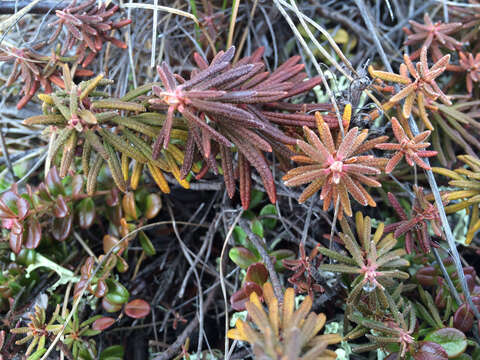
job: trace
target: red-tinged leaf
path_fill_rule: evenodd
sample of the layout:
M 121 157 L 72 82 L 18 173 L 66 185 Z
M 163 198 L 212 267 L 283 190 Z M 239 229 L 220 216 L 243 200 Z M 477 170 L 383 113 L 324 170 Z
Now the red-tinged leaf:
M 114 324 L 116 320 L 114 318 L 110 317 L 102 317 L 98 319 L 92 324 L 92 329 L 95 330 L 101 331 L 105 330 Z
M 0 216 L 6 218 L 14 218 L 23 219 L 27 215 L 29 208 L 29 204 L 27 200 L 23 198 L 18 195 L 16 186 L 12 186 L 12 190 L 8 190 L 2 194 L 0 202 Z
M 6 194 L 10 192 L 8 191 L 3 194 L 2 193 L 2 198 L 0 198 L 0 218 L 12 218 L 16 217 L 16 215 L 9 207 L 6 202 L 7 201 Z
M 447 360 L 448 358 L 447 354 L 443 348 L 439 344 L 432 342 L 426 341 L 428 342 L 422 342 L 420 347 L 416 353 L 412 356 L 416 360 Z
M 29 202 L 25 199 L 21 197 L 17 200 L 17 206 L 18 216 L 20 219 L 24 219 L 27 216 L 30 206 Z
M 11 231 L 9 238 L 9 244 L 12 251 L 17 254 L 20 252 L 22 246 L 23 234 L 16 234 L 12 232 Z
M 471 330 L 473 326 L 474 321 L 474 317 L 473 314 L 467 304 L 462 304 L 457 310 L 454 315 L 453 320 L 453 326 L 463 332 L 467 332 Z
M 86 198 L 81 200 L 77 207 L 77 210 L 79 225 L 82 229 L 87 229 L 92 225 L 95 218 L 96 211 L 95 210 L 95 205 L 93 199 L 89 198 Z
M 260 297 L 263 295 L 262 287 L 256 283 L 252 282 L 246 282 L 241 289 L 235 292 L 230 298 L 230 303 L 233 309 L 237 311 L 244 311 L 246 302 L 249 300 L 250 294 L 254 292 Z
M 55 240 L 59 241 L 63 241 L 68 238 L 72 229 L 73 218 L 73 214 L 68 214 L 68 215 L 62 218 L 56 218 L 54 219 L 52 228 L 51 233 Z
M 245 281 L 248 282 L 252 282 L 256 283 L 261 286 L 268 280 L 268 272 L 265 266 L 261 263 L 257 263 L 250 265 L 247 270 L 247 273 L 245 277 Z
M 74 199 L 78 197 L 83 191 L 83 185 L 84 183 L 83 178 L 81 175 L 77 174 L 72 177 L 72 196 Z
M 251 197 L 251 172 L 250 167 L 247 161 L 243 155 L 239 153 L 238 162 L 238 169 L 239 173 L 240 193 L 241 203 L 244 210 L 246 210 L 249 208 Z
M 247 142 L 238 138 L 234 138 L 235 144 L 236 142 L 238 148 L 247 160 L 259 173 L 270 200 L 272 203 L 276 203 L 276 189 L 274 183 L 274 179 L 268 164 L 265 159 L 262 153 L 257 150 L 254 146 Z
M 120 303 L 120 304 L 110 302 L 106 297 L 103 297 L 102 302 L 102 307 L 106 310 L 104 311 L 110 312 L 110 313 L 119 311 L 122 307 L 124 305 Z
M 438 276 L 435 268 L 431 266 L 421 268 L 416 274 L 415 276 L 418 282 L 423 286 L 432 286 L 436 284 Z
M 222 166 L 223 171 L 224 175 L 224 180 L 228 196 L 231 200 L 235 193 L 235 182 L 233 166 L 233 160 L 232 153 L 229 149 L 224 146 L 220 145 L 220 150 Z
M 24 226 L 23 221 L 21 221 L 17 219 L 11 219 L 10 222 L 10 229 L 11 233 L 18 235 L 19 235 L 23 234 Z
M 54 208 L 54 214 L 56 218 L 63 218 L 68 214 L 69 210 L 65 200 L 62 195 L 59 195 L 56 200 L 56 204 Z
M 126 304 L 124 310 L 126 315 L 132 318 L 138 319 L 141 318 L 148 316 L 151 310 L 149 303 L 144 300 L 140 299 L 135 299 Z
M 42 200 L 50 202 L 52 199 L 45 184 L 46 183 L 40 183 L 38 187 L 37 188 L 37 193 L 40 198 Z M 1 212 L 2 211 L 1 204 L 2 204 L 0 199 L 0 217 L 2 217 Z
M 51 195 L 56 196 L 62 194 L 60 195 L 65 195 L 65 192 L 56 168 L 57 167 L 52 167 L 47 174 L 45 181 L 45 183 Z
M 233 147 L 233 145 L 227 138 L 217 131 L 211 127 L 204 121 L 203 121 L 197 116 L 192 112 L 190 110 L 184 109 L 182 112 L 186 119 L 190 121 L 190 122 L 193 126 L 197 125 L 202 129 L 206 130 L 210 135 L 211 137 L 221 144 L 222 144 L 228 147 Z
M 460 355 L 466 350 L 467 346 L 467 340 L 465 334 L 461 331 L 457 329 L 453 328 L 443 328 L 430 333 L 425 338 L 426 341 L 433 342 L 440 345 L 445 351 L 449 359 L 450 358 L 454 358 Z
M 17 213 L 16 211 L 17 205 L 17 200 L 19 199 L 18 195 L 14 192 L 10 190 L 3 192 L 0 202 L 0 208 L 2 212 L 2 217 L 16 217 Z
M 119 239 L 111 235 L 107 234 L 103 237 L 103 249 L 105 254 L 106 254 L 119 243 Z M 114 250 L 116 251 L 120 250 L 118 249 Z
M 114 187 L 107 196 L 106 199 L 106 203 L 109 207 L 113 207 L 121 203 L 120 202 L 120 201 L 118 189 L 115 187 Z
M 108 288 L 104 280 L 99 280 L 96 285 L 95 289 L 94 296 L 98 298 L 101 298 L 105 296 L 108 290 Z
M 30 218 L 27 224 L 25 238 L 25 247 L 29 249 L 35 249 L 39 245 L 41 238 L 42 231 L 40 223 L 37 218 Z

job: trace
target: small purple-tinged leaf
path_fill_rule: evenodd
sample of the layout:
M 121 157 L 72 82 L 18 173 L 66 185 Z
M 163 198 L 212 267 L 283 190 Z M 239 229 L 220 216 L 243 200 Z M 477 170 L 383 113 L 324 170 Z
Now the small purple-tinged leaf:
M 268 272 L 265 266 L 261 263 L 257 263 L 250 265 L 247 270 L 247 273 L 245 277 L 245 281 L 248 282 L 252 282 L 256 283 L 261 286 L 268 280 Z
M 92 225 L 95 218 L 95 205 L 93 199 L 89 198 L 84 198 L 86 199 L 82 199 L 78 205 L 77 211 L 78 215 L 79 226 L 83 229 L 87 229 L 88 228 Z
M 102 331 L 108 328 L 115 323 L 115 319 L 111 317 L 102 317 L 98 319 L 92 324 L 92 329 Z
M 422 342 L 420 347 L 416 353 L 412 356 L 416 360 L 447 360 L 448 358 L 447 354 L 443 348 L 438 344 L 434 342 L 430 342 Z
M 56 218 L 53 220 L 53 224 L 51 232 L 53 237 L 58 241 L 64 241 L 69 235 L 72 229 L 73 218 L 73 214 L 68 214 L 68 215 L 62 218 Z
M 56 200 L 56 204 L 54 208 L 54 214 L 56 218 L 63 218 L 68 214 L 69 210 L 65 200 L 62 195 L 59 195 Z
M 454 358 L 460 355 L 466 350 L 467 346 L 467 342 L 465 334 L 461 331 L 457 329 L 453 328 L 443 328 L 430 333 L 425 338 L 426 341 L 433 342 L 440 345 L 444 349 L 448 356 L 448 358 Z
M 37 218 L 33 217 L 28 221 L 27 225 L 25 237 L 25 247 L 29 249 L 35 249 L 39 245 L 41 238 L 42 231 L 40 223 Z
M 124 310 L 126 315 L 132 318 L 138 319 L 141 318 L 148 316 L 151 310 L 149 303 L 144 300 L 140 299 L 135 299 L 126 304 Z

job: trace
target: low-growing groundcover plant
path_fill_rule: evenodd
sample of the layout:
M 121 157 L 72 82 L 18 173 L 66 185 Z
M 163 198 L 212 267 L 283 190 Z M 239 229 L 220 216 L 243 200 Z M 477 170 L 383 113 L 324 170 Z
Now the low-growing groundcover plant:
M 460 2 L 373 2 L 241 1 L 191 0 L 187 2 L 74 0 L 70 2 L 0 2 L 0 72 L 0 222 L 0 359 L 83 359 L 260 359 L 287 360 L 350 359 L 461 360 L 480 359 L 480 280 L 478 276 L 480 248 L 480 89 L 479 46 L 480 4 L 475 0 Z

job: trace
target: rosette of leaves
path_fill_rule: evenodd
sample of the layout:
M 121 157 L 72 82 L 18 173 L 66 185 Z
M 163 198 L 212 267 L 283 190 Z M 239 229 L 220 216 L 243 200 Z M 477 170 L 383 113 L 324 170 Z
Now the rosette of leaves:
M 437 155 L 437 151 L 424 150 L 431 145 L 430 143 L 424 142 L 429 136 L 431 132 L 427 130 L 412 138 L 409 137 L 396 118 L 392 116 L 391 123 L 393 132 L 398 143 L 387 143 L 377 144 L 376 147 L 383 150 L 394 150 L 395 152 L 388 162 L 385 168 L 385 173 L 391 173 L 403 157 L 409 166 L 414 166 L 415 164 L 427 170 L 431 170 L 430 166 L 422 160 L 422 157 L 431 157 Z
M 388 110 L 397 104 L 404 100 L 402 108 L 402 117 L 407 118 L 411 115 L 415 101 L 418 107 L 418 112 L 419 116 L 428 130 L 434 130 L 433 126 L 430 121 L 426 110 L 431 101 L 439 99 L 444 104 L 449 106 L 452 105 L 451 100 L 442 91 L 436 80 L 445 70 L 450 60 L 450 55 L 445 55 L 440 59 L 431 67 L 429 67 L 427 56 L 427 49 L 424 45 L 421 50 L 420 57 L 420 61 L 414 65 L 407 54 L 404 54 L 404 63 L 400 64 L 399 74 L 376 70 L 370 65 L 369 72 L 372 78 L 378 78 L 385 81 L 405 85 L 383 105 L 384 110 Z
M 417 321 L 416 316 L 415 309 L 411 303 L 400 298 L 396 302 L 392 296 L 387 292 L 385 292 L 387 302 L 384 308 L 389 310 L 384 312 L 383 318 L 379 319 L 373 319 L 364 317 L 361 313 L 357 312 L 350 315 L 349 319 L 358 325 L 354 330 L 344 337 L 349 340 L 357 338 L 361 333 L 370 332 L 365 335 L 370 341 L 370 343 L 353 347 L 353 352 L 364 352 L 379 349 L 383 349 L 387 354 L 396 353 L 401 360 L 408 354 L 415 354 L 418 348 L 415 339 L 413 335 Z
M 413 186 L 415 196 L 409 217 L 394 194 L 389 192 L 388 199 L 394 210 L 397 215 L 401 220 L 391 224 L 386 225 L 385 229 L 385 233 L 393 233 L 396 239 L 405 234 L 405 248 L 408 254 L 416 250 L 415 243 L 419 245 L 419 249 L 425 253 L 429 253 L 433 242 L 429 233 L 429 224 L 435 235 L 442 238 L 443 234 L 440 218 L 437 207 L 431 203 L 423 191 L 422 187 Z M 444 206 L 447 200 L 444 198 Z
M 322 258 L 321 254 L 317 253 L 319 252 L 317 247 L 313 248 L 309 255 L 306 254 L 304 245 L 301 243 L 299 246 L 299 257 L 295 259 L 283 259 L 282 262 L 287 269 L 295 273 L 287 279 L 293 285 L 298 293 L 308 293 L 308 295 L 313 297 L 315 293 L 323 293 L 324 289 L 318 282 L 319 276 L 318 267 Z
M 252 323 L 239 319 L 236 323 L 236 328 L 228 331 L 228 338 L 245 341 L 251 344 L 255 357 L 259 359 L 267 358 L 274 359 L 302 359 L 306 360 L 321 359 L 336 359 L 336 353 L 328 349 L 326 346 L 340 342 L 341 338 L 338 334 L 331 334 L 317 335 L 327 321 L 324 314 L 317 314 L 310 312 L 312 305 L 312 298 L 307 295 L 299 307 L 295 310 L 295 293 L 293 288 L 289 288 L 285 291 L 283 304 L 275 297 L 271 283 L 267 282 L 263 287 L 263 296 L 268 308 L 268 312 L 266 312 L 258 296 L 254 291 L 250 296 L 250 300 L 245 304 Z
M 448 184 L 453 187 L 460 189 L 448 191 L 445 198 L 451 201 L 459 201 L 446 207 L 445 209 L 447 213 L 453 213 L 464 209 L 468 209 L 470 213 L 470 221 L 468 231 L 466 237 L 466 243 L 470 244 L 477 231 L 480 230 L 480 218 L 479 214 L 480 210 L 480 160 L 470 155 L 459 155 L 457 158 L 467 166 L 452 170 L 436 167 L 431 169 L 436 173 L 446 176 L 452 179 Z
M 408 45 L 422 43 L 419 49 L 414 52 L 409 56 L 411 60 L 417 59 L 420 55 L 421 48 L 424 47 L 431 51 L 435 61 L 437 61 L 444 55 L 440 49 L 442 47 L 451 51 L 459 50 L 462 46 L 462 42 L 455 39 L 454 37 L 450 36 L 460 31 L 462 27 L 462 23 L 458 22 L 452 23 L 444 23 L 440 21 L 433 22 L 427 12 L 424 15 L 424 24 L 421 24 L 413 20 L 408 21 L 412 27 L 412 30 L 406 28 L 402 28 L 407 35 L 407 39 L 403 44 Z
M 192 166 L 195 155 L 199 154 L 205 162 L 201 175 L 208 170 L 218 173 L 216 156 L 220 154 L 221 166 L 228 195 L 231 199 L 235 193 L 235 179 L 239 178 L 241 202 L 246 210 L 250 201 L 251 177 L 251 167 L 255 168 L 259 174 L 271 202 L 276 202 L 276 191 L 273 176 L 265 155 L 272 152 L 284 159 L 290 156 L 291 152 L 284 144 L 294 145 L 295 140 L 285 135 L 274 123 L 289 125 L 314 125 L 313 116 L 302 113 L 279 113 L 283 110 L 289 112 L 302 111 L 302 104 L 291 105 L 283 101 L 296 95 L 304 93 L 320 83 L 319 77 L 304 81 L 306 73 L 302 72 L 304 65 L 298 63 L 300 57 L 294 57 L 288 60 L 272 73 L 264 70 L 265 66 L 261 59 L 263 52 L 263 47 L 232 65 L 235 48 L 232 47 L 226 51 L 221 51 L 209 62 L 196 53 L 194 59 L 196 66 L 187 80 L 178 74 L 174 75 L 166 63 L 158 67 L 158 73 L 162 82 L 162 86 L 153 85 L 153 97 L 149 99 L 150 109 L 167 110 L 167 115 L 164 125 L 153 146 L 153 157 L 157 158 L 161 148 L 166 148 L 170 141 L 172 125 L 177 112 L 182 115 L 188 127 L 188 136 L 185 148 L 185 160 L 181 169 L 181 178 L 186 177 Z M 305 106 L 304 111 L 308 110 L 312 106 Z
M 72 62 L 76 58 L 60 56 L 60 49 L 52 50 L 50 56 L 42 54 L 36 51 L 44 46 L 43 42 L 28 48 L 16 48 L 12 47 L 3 49 L 0 53 L 0 62 L 13 62 L 13 67 L 7 80 L 5 85 L 10 86 L 21 78 L 22 88 L 19 94 L 24 94 L 17 104 L 17 109 L 22 109 L 41 87 L 47 93 L 53 92 L 53 85 L 63 88 L 64 84 L 59 71 L 61 64 Z M 75 72 L 74 76 L 89 76 L 93 75 L 92 71 L 79 68 Z
M 465 30 L 461 40 L 462 42 L 466 43 L 468 42 L 473 43 L 476 38 L 478 38 L 478 27 L 480 24 L 480 12 L 478 7 L 470 7 L 466 8 L 462 6 L 450 6 L 449 9 L 452 13 L 462 24 L 462 30 Z M 478 4 L 478 1 L 474 0 L 470 0 L 470 3 L 474 4 Z
M 467 53 L 459 52 L 460 59 L 459 62 L 462 68 L 466 73 L 466 87 L 469 94 L 472 94 L 473 88 L 473 83 L 476 83 L 480 81 L 480 53 L 477 53 L 474 57 L 473 53 Z
M 62 10 L 56 10 L 56 15 L 58 19 L 48 25 L 50 27 L 57 26 L 47 43 L 51 43 L 56 40 L 64 28 L 66 29 L 66 37 L 61 53 L 64 54 L 69 50 L 76 46 L 77 62 L 86 67 L 90 64 L 97 54 L 102 48 L 104 44 L 108 42 L 120 48 L 124 49 L 128 46 L 118 39 L 112 36 L 112 30 L 119 29 L 131 23 L 131 19 L 121 19 L 115 22 L 111 18 L 120 10 L 118 5 L 109 6 L 103 2 L 98 5 L 96 0 L 92 0 L 80 1 L 77 5 L 77 0 L 74 0 Z
M 34 309 L 34 312 L 29 315 L 30 321 L 25 327 L 20 327 L 11 329 L 10 332 L 16 334 L 26 334 L 22 339 L 16 341 L 15 344 L 22 345 L 30 342 L 30 343 L 25 353 L 26 357 L 32 354 L 30 358 L 39 359 L 46 351 L 45 345 L 51 334 L 55 335 L 61 331 L 63 326 L 60 324 L 54 324 L 57 316 L 60 310 L 60 305 L 57 305 L 56 309 L 52 315 L 50 320 L 47 323 L 46 310 L 40 306 L 36 305 Z M 34 352 L 35 346 L 36 348 L 35 352 Z
M 74 85 L 68 67 L 64 67 L 65 90 L 48 95 L 44 94 L 40 96 L 44 103 L 45 114 L 24 119 L 25 125 L 49 125 L 52 134 L 45 166 L 48 170 L 60 152 L 59 173 L 61 177 L 65 176 L 72 165 L 77 154 L 81 154 L 81 161 L 83 172 L 87 179 L 87 194 L 95 193 L 99 173 L 105 163 L 107 164 L 113 179 L 118 189 L 124 192 L 127 190 L 129 179 L 136 189 L 145 164 L 161 191 L 168 193 L 170 189 L 162 172 L 171 172 L 182 187 L 189 188 L 189 183 L 185 180 L 181 179 L 179 165 L 184 162 L 184 155 L 178 144 L 187 139 L 186 131 L 175 127 L 172 131 L 172 142 L 162 154 L 161 158 L 153 159 L 149 140 L 157 135 L 164 119 L 160 114 L 147 113 L 144 106 L 136 102 L 124 100 L 134 98 L 130 92 L 121 99 L 107 98 L 105 93 L 97 90 L 97 87 L 113 83 L 101 74 L 90 80 Z M 138 89 L 131 90 L 135 95 Z M 130 166 L 133 170 L 130 176 Z
M 64 338 L 62 342 L 71 353 L 74 359 L 79 359 L 92 360 L 97 358 L 96 341 L 90 338 L 101 333 L 101 330 L 92 328 L 92 326 L 97 320 L 102 318 L 102 315 L 96 315 L 82 322 L 80 320 L 77 309 L 73 314 L 72 318 L 68 323 L 66 320 L 69 315 L 68 309 L 64 315 L 56 314 L 55 320 L 60 326 L 64 326 Z
M 405 280 L 409 278 L 409 274 L 397 269 L 401 267 L 409 266 L 409 261 L 403 258 L 406 253 L 403 248 L 394 249 L 398 241 L 390 234 L 384 236 L 384 223 L 379 223 L 375 232 L 372 235 L 372 222 L 369 216 L 365 217 L 358 211 L 355 218 L 356 237 L 345 219 L 341 220 L 342 231 L 340 237 L 349 255 L 344 255 L 337 251 L 319 246 L 317 251 L 339 263 L 319 265 L 320 270 L 350 274 L 355 276 L 350 285 L 352 289 L 349 293 L 347 300 L 347 304 L 357 304 L 362 293 L 366 293 L 370 297 L 379 299 L 381 303 L 386 304 L 385 288 L 394 285 L 393 279 Z
M 323 208 L 326 212 L 331 204 L 335 205 L 338 198 L 340 203 L 338 217 L 342 218 L 344 213 L 347 217 L 352 215 L 350 195 L 363 206 L 377 206 L 370 194 L 365 190 L 364 185 L 380 188 L 381 184 L 373 177 L 379 174 L 386 163 L 387 159 L 365 154 L 369 150 L 373 149 L 376 145 L 385 141 L 388 137 L 382 136 L 365 142 L 368 135 L 368 129 L 360 130 L 357 126 L 349 130 L 351 115 L 351 105 L 349 104 L 345 107 L 343 118 L 346 133 L 344 138 L 339 132 L 335 140 L 328 126 L 319 112 L 315 113 L 319 137 L 309 127 L 304 127 L 304 132 L 308 142 L 297 140 L 297 145 L 303 154 L 293 156 L 292 160 L 306 165 L 289 170 L 282 179 L 287 186 L 298 186 L 303 184 L 310 183 L 303 191 L 299 198 L 301 204 L 321 189 L 320 198 L 323 202 Z

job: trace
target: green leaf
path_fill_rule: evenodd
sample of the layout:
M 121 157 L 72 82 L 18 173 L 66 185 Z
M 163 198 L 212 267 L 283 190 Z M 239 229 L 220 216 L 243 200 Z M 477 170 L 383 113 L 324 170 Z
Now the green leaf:
M 236 243 L 245 247 L 247 247 L 248 239 L 247 241 L 247 236 L 244 230 L 239 226 L 235 226 L 233 233 L 233 236 Z
M 266 204 L 261 210 L 259 214 L 262 216 L 269 215 L 278 215 L 275 205 L 271 204 Z M 266 218 L 261 220 L 262 224 L 267 228 L 271 230 L 273 230 L 275 227 L 277 223 L 277 219 L 271 218 Z
M 253 209 L 260 204 L 263 200 L 265 194 L 262 192 L 258 190 L 254 189 L 252 189 L 251 194 L 251 199 L 249 209 Z
M 442 328 L 431 333 L 426 336 L 425 340 L 433 342 L 441 345 L 443 349 L 447 352 L 448 358 L 454 358 L 460 355 L 466 350 L 467 346 L 467 342 L 465 334 L 459 330 L 454 328 Z
M 93 102 L 91 106 L 92 109 L 105 109 L 124 110 L 128 111 L 143 112 L 147 109 L 142 105 L 137 103 L 131 102 L 122 101 L 117 99 L 107 99 L 103 100 L 98 100 Z
M 110 302 L 114 304 L 122 304 L 127 302 L 130 296 L 128 290 L 121 284 L 118 281 L 110 279 L 106 279 L 106 281 L 109 290 L 106 296 L 106 299 Z
M 143 250 L 144 250 L 146 255 L 148 256 L 152 256 L 156 254 L 156 251 L 154 246 L 148 236 L 142 231 L 140 231 L 138 235 L 138 238 Z
M 251 228 L 252 232 L 258 236 L 263 239 L 264 237 L 264 231 L 262 223 L 258 220 L 254 220 L 251 224 Z
M 123 360 L 124 354 L 124 350 L 122 346 L 118 345 L 114 345 L 107 348 L 101 352 L 100 356 L 100 360 Z
M 27 358 L 27 360 L 36 360 L 40 359 L 47 350 L 46 348 L 41 348 Z
M 282 260 L 287 259 L 294 259 L 296 255 L 293 251 L 286 249 L 279 249 L 273 251 L 269 253 L 270 256 L 274 256 L 276 260 L 275 264 L 274 264 L 276 272 L 277 271 L 281 271 L 285 269 L 282 263 Z
M 161 198 L 158 194 L 152 193 L 148 194 L 145 200 L 145 216 L 147 219 L 151 219 L 155 218 L 161 209 L 162 207 L 162 202 Z
M 243 269 L 247 269 L 248 267 L 254 263 L 259 261 L 259 258 L 249 250 L 247 248 L 241 247 L 235 247 L 231 249 L 230 248 L 229 255 L 230 259 L 238 266 Z

